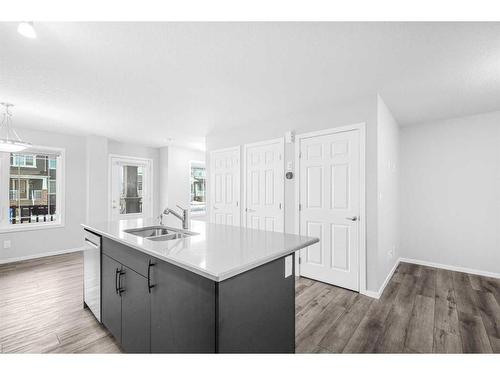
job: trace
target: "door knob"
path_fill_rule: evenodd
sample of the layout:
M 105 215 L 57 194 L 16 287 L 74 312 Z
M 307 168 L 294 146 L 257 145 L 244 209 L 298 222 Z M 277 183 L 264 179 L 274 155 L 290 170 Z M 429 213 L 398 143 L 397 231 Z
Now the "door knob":
M 358 217 L 356 216 L 352 216 L 354 217 L 346 217 L 347 220 L 353 221 L 357 221 L 358 219 Z

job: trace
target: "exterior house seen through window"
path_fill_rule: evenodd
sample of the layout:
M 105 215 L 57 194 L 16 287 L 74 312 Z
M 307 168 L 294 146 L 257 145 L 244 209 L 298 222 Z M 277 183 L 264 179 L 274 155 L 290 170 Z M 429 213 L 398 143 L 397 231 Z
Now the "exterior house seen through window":
M 191 195 L 190 210 L 192 214 L 197 215 L 204 215 L 206 212 L 206 173 L 205 166 L 201 164 L 197 163 L 192 163 L 191 166 L 190 182 L 191 184 Z
M 2 227 L 20 226 L 28 224 L 40 224 L 59 223 L 61 218 L 59 204 L 60 182 L 61 175 L 59 169 L 61 155 L 59 153 L 43 152 L 9 153 L 9 168 L 2 169 L 2 173 L 8 173 L 8 177 L 4 175 L 3 180 L 8 182 L 9 199 L 8 216 L 2 218 Z
M 143 190 L 144 168 L 142 166 L 124 165 L 122 168 L 120 175 L 121 183 L 120 208 L 120 214 L 134 214 L 143 212 L 143 199 L 144 195 Z

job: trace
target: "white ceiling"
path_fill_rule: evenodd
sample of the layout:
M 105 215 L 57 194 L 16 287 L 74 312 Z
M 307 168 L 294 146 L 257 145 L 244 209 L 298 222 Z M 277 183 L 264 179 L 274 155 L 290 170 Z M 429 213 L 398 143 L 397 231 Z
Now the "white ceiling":
M 100 134 L 119 140 L 159 146 L 166 145 L 170 137 L 177 144 L 201 149 L 206 134 L 249 124 L 258 129 L 260 121 L 282 114 L 295 113 L 303 108 L 330 106 L 379 91 L 400 124 L 404 125 L 500 109 L 500 23 L 34 23 L 39 38 L 32 41 L 17 34 L 15 23 L 0 23 L 0 100 L 16 103 L 14 123 L 20 126 L 65 132 Z

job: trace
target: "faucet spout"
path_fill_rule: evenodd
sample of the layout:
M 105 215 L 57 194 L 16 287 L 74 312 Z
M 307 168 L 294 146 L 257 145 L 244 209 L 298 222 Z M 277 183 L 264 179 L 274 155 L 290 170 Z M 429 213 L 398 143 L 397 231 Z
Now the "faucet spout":
M 176 206 L 181 209 L 181 213 L 179 213 L 174 210 L 170 208 L 166 207 L 160 216 L 160 223 L 162 223 L 162 219 L 163 215 L 167 215 L 171 214 L 180 220 L 181 220 L 183 229 L 189 229 L 188 210 L 183 208 L 179 206 Z

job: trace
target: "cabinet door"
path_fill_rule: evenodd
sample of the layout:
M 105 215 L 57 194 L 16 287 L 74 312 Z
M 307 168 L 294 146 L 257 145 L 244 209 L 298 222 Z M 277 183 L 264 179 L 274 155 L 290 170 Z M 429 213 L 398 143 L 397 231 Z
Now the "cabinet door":
M 102 301 L 101 312 L 102 322 L 119 343 L 121 339 L 121 298 L 117 291 L 117 272 L 121 271 L 122 265 L 114 260 L 103 254 L 102 255 L 102 283 L 101 287 Z
M 155 286 L 151 291 L 151 353 L 215 353 L 215 282 L 163 261 L 157 261 L 151 270 L 152 282 Z
M 122 294 L 121 292 L 122 304 L 122 336 L 121 343 L 122 347 L 126 353 L 150 353 L 150 296 L 148 290 L 147 278 L 124 266 L 124 273 L 121 280 Z

